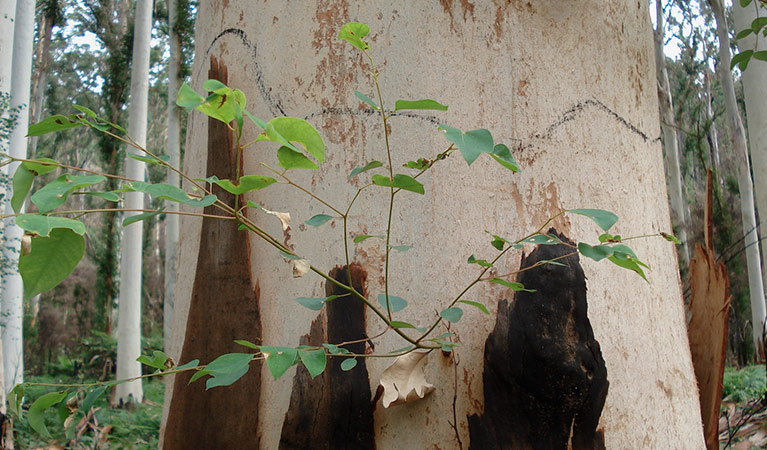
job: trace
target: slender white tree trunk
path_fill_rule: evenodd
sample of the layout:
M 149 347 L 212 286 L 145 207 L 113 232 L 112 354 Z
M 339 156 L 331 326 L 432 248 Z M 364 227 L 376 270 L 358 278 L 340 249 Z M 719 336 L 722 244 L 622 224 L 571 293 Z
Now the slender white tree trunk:
M 121 249 L 119 309 L 118 314 L 118 336 L 117 379 L 123 379 L 141 376 L 141 365 L 135 360 L 141 355 L 141 307 L 143 222 L 140 221 L 124 228 Z M 131 90 L 130 111 L 128 133 L 142 147 L 146 145 L 149 60 L 152 13 L 152 0 L 138 0 L 136 6 L 133 54 L 131 72 Z M 116 385 L 115 403 L 140 402 L 144 399 L 141 380 Z M 127 156 L 125 167 L 126 176 L 138 180 L 144 180 L 144 164 Z M 125 209 L 142 209 L 144 205 L 143 193 L 125 193 Z M 135 149 L 129 147 L 128 152 L 137 153 Z M 125 218 L 137 213 L 127 212 Z
M 2 330 L 2 342 L 5 361 L 5 384 L 7 388 L 23 382 L 23 283 L 18 271 L 18 259 L 20 252 L 20 242 L 23 231 L 14 224 L 6 223 L 4 237 L 8 243 L 4 248 L 5 256 L 11 264 L 9 271 L 3 278 L 2 318 L 4 326 Z M 10 155 L 17 158 L 25 158 L 27 154 L 27 144 L 26 131 L 28 127 L 28 107 L 30 90 L 34 23 L 34 1 L 19 1 L 16 6 L 14 33 L 11 84 L 11 108 L 20 108 L 16 125 L 10 134 L 9 151 Z M 14 172 L 18 164 L 9 164 L 9 174 Z M 13 214 L 10 203 L 6 203 L 6 213 Z
M 710 149 L 710 155 L 713 169 L 718 183 L 721 178 L 720 167 L 720 160 L 718 140 L 718 135 L 714 118 L 714 113 L 712 104 L 711 81 L 711 74 L 707 63 L 704 75 L 705 96 L 706 100 L 705 117 L 710 123 L 707 139 Z
M 753 166 L 754 187 L 757 206 L 762 221 L 767 221 L 767 101 L 767 64 L 754 59 L 743 73 L 742 78 L 748 128 L 748 139 L 750 146 L 750 153 Z M 767 8 L 759 6 L 759 2 L 753 2 L 745 8 L 741 7 L 739 2 L 734 2 L 733 9 L 733 17 L 735 29 L 739 31 L 751 27 L 752 22 L 758 17 L 767 17 Z M 739 40 L 738 45 L 741 51 L 750 49 L 762 51 L 767 50 L 767 43 L 762 35 L 759 40 L 752 34 Z M 764 271 L 767 266 L 767 262 L 764 257 L 767 250 L 767 246 L 762 242 L 763 267 L 763 277 L 767 278 Z M 767 231 L 767 226 L 763 230 Z
M 172 166 L 179 167 L 180 156 L 180 118 L 179 109 L 175 102 L 175 98 L 180 86 L 180 42 L 176 28 L 178 1 L 174 0 L 168 0 L 170 57 L 169 64 L 167 131 L 167 141 L 166 150 Z M 164 303 L 163 324 L 164 346 L 167 350 L 170 343 L 174 297 L 177 263 L 177 253 L 179 230 L 179 224 L 178 215 L 171 213 L 178 210 L 178 204 L 170 202 L 167 205 L 167 211 L 165 227 L 165 252 Z M 167 183 L 175 186 L 179 185 L 179 175 L 175 172 L 168 170 Z
M 15 9 L 15 0 L 0 0 L 0 94 L 9 94 L 10 90 L 10 84 L 12 56 L 12 49 Z M 0 205 L 0 211 L 4 211 L 6 200 L 9 190 L 9 185 L 5 184 L 8 179 L 8 175 L 7 166 L 3 166 L 0 170 Z M 2 349 L 2 345 L 0 345 L 0 412 L 5 413 L 6 391 L 4 375 L 4 359 Z M 8 142 L 4 137 L 0 139 L 0 151 L 8 152 Z M 4 234 L 5 221 L 0 221 L 0 234 Z M 5 278 L 5 266 L 0 267 L 1 278 Z M 4 248 L 8 241 L 3 239 L 1 246 Z M 2 283 L 0 283 L 0 295 L 2 295 Z
M 675 231 L 681 243 L 679 254 L 681 260 L 680 267 L 686 269 L 689 264 L 689 250 L 687 240 L 687 207 L 685 199 L 679 157 L 678 142 L 673 111 L 673 106 L 668 75 L 665 64 L 664 43 L 663 1 L 656 0 L 656 28 L 654 32 L 654 41 L 656 69 L 656 76 L 658 80 L 658 92 L 665 161 L 667 172 L 667 181 L 672 218 L 672 223 L 677 227 Z
M 747 263 L 752 316 L 753 337 L 759 359 L 764 355 L 762 339 L 765 317 L 765 304 L 760 255 L 757 239 L 755 210 L 752 181 L 745 132 L 737 105 L 732 75 L 730 69 L 731 57 L 729 52 L 730 44 L 727 24 L 722 3 L 718 0 L 708 0 L 716 18 L 720 52 L 720 62 L 717 67 L 725 99 L 725 105 L 733 152 L 737 163 L 743 227 Z

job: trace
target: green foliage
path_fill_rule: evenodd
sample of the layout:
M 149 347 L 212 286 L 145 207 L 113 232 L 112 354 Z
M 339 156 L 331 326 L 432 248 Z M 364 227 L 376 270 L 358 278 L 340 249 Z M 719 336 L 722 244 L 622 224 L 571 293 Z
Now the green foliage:
M 739 369 L 732 367 L 725 367 L 722 388 L 722 398 L 734 402 L 738 403 L 758 398 L 764 396 L 767 391 L 767 379 L 765 365 L 754 365 Z

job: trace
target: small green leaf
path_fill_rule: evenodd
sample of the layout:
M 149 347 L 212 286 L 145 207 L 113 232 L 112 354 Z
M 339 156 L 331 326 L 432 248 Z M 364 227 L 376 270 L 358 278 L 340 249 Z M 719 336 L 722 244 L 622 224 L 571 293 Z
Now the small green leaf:
M 391 321 L 390 325 L 391 325 L 392 328 L 397 329 L 402 329 L 407 328 L 416 329 L 418 328 L 414 325 L 407 322 L 401 321 Z
M 378 302 L 382 305 L 384 309 L 390 310 L 392 312 L 397 312 L 404 309 L 408 305 L 407 301 L 400 297 L 395 296 L 391 295 L 388 296 L 390 308 L 387 308 L 386 294 L 378 294 Z
M 599 239 L 600 243 L 613 243 L 620 242 L 621 240 L 621 236 L 619 235 L 612 235 L 608 233 L 604 233 L 600 235 L 598 239 Z
M 364 241 L 370 238 L 377 238 L 384 239 L 386 235 L 358 235 L 354 237 L 353 242 L 355 243 L 359 243 Z
M 265 176 L 252 175 L 248 175 L 240 177 L 240 183 L 237 185 L 228 180 L 222 180 L 214 181 L 214 183 L 226 191 L 235 195 L 240 195 L 255 190 L 259 190 L 267 187 L 276 182 L 277 181 L 273 178 Z
M 301 361 L 307 369 L 311 377 L 314 378 L 319 375 L 325 370 L 326 364 L 326 355 L 324 350 L 320 349 L 313 350 L 302 350 L 298 352 L 299 357 Z
M 752 33 L 754 32 L 754 30 L 750 28 L 745 28 L 747 29 L 742 30 L 736 34 L 736 40 L 739 40 L 744 38 L 748 36 Z
M 25 389 L 23 384 L 15 385 L 8 395 L 8 410 L 18 417 L 21 418 L 23 411 L 21 407 L 24 397 L 24 393 Z
M 253 115 L 249 112 L 247 110 L 243 110 L 243 113 L 249 118 L 250 118 L 253 123 L 263 130 L 267 129 L 267 123 L 261 119 Z
M 365 24 L 355 22 L 351 22 L 344 25 L 340 31 L 338 37 L 340 39 L 348 42 L 356 48 L 363 51 L 369 49 L 369 45 L 365 41 L 361 40 L 368 35 L 371 29 Z
M 116 192 L 111 191 L 107 192 L 86 192 L 85 195 L 87 195 L 103 199 L 103 200 L 113 202 L 118 202 L 122 199 Z
M 403 166 L 409 168 L 413 169 L 422 170 L 423 170 L 429 167 L 431 161 L 428 160 L 424 158 L 420 158 L 416 161 L 409 161 Z
M 501 285 L 511 289 L 515 291 L 534 292 L 536 291 L 533 289 L 526 289 L 522 283 L 516 282 L 511 282 L 504 280 L 500 278 L 494 278 L 488 281 Z
M 34 160 L 26 161 L 22 162 L 19 166 L 24 168 L 36 176 L 46 174 L 55 171 L 59 167 L 59 163 L 53 159 L 47 158 L 39 158 Z
M 354 358 L 345 358 L 341 363 L 341 367 L 342 371 L 349 371 L 353 369 L 357 364 L 357 360 Z
M 26 231 L 42 236 L 47 237 L 52 229 L 61 228 L 69 229 L 80 235 L 84 234 L 86 230 L 85 224 L 77 220 L 62 217 L 52 216 L 47 216 L 36 214 L 25 214 L 15 217 L 15 221 L 18 226 Z
M 190 384 L 207 375 L 210 375 L 211 371 L 203 369 L 195 372 L 190 379 L 188 383 L 189 384 Z
M 458 322 L 461 318 L 464 312 L 460 308 L 456 307 L 451 307 L 446 309 L 445 309 L 440 312 L 440 316 L 446 320 L 453 323 Z
M 169 359 L 168 355 L 161 351 L 154 351 L 151 358 L 145 355 L 142 355 L 137 358 L 137 362 L 141 363 L 148 366 L 159 370 L 163 370 L 169 368 L 166 364 L 170 358 Z
M 494 144 L 492 134 L 487 129 L 478 129 L 465 132 L 441 123 L 438 128 L 445 132 L 446 138 L 451 142 L 457 145 L 466 162 L 470 165 L 483 153 L 493 153 L 494 149 Z
M 731 70 L 737 65 L 741 71 L 745 71 L 751 58 L 755 51 L 749 49 L 742 52 L 738 53 L 733 57 L 731 61 L 730 70 Z
M 304 259 L 301 257 L 296 255 L 290 254 L 280 250 L 279 253 L 284 257 L 290 260 L 297 260 Z
M 488 262 L 485 260 L 481 259 L 479 260 L 474 257 L 474 255 L 470 255 L 470 256 L 467 261 L 467 263 L 472 264 L 477 264 L 481 266 L 482 267 L 492 267 L 493 265 L 494 264 Z
M 106 390 L 109 386 L 104 385 L 95 388 L 94 390 L 88 393 L 83 401 L 80 406 L 80 409 L 86 414 L 88 413 L 95 402 Z
M 73 114 L 74 115 L 55 115 L 48 117 L 37 123 L 29 126 L 27 136 L 40 136 L 49 133 L 85 125 L 85 123 L 77 118 L 77 116 Z
M 321 344 L 332 354 L 346 354 L 350 353 L 347 349 L 331 344 Z
M 389 247 L 392 249 L 402 252 L 405 252 L 412 248 L 412 246 L 408 245 L 390 245 Z
M 661 232 L 661 236 L 668 241 L 672 242 L 677 245 L 681 245 L 681 241 L 676 237 L 673 235 Z
M 608 260 L 620 267 L 628 269 L 633 271 L 638 274 L 646 281 L 648 281 L 641 267 L 640 268 L 640 264 L 645 265 L 639 261 L 629 257 L 627 258 L 623 257 L 619 257 L 616 255 L 608 256 Z
M 525 239 L 521 242 L 534 244 L 539 245 L 556 245 L 562 242 L 554 235 L 549 235 L 537 234 Z
M 234 342 L 239 345 L 245 346 L 245 347 L 257 350 L 260 348 L 255 344 L 249 341 L 245 340 L 235 340 Z
M 243 376 L 249 370 L 249 364 L 253 357 L 251 353 L 228 353 L 220 356 L 206 366 L 205 371 L 213 378 L 206 380 L 206 390 L 213 387 L 230 385 Z
M 206 380 L 206 390 L 216 387 L 223 386 L 228 386 L 239 380 L 243 376 L 247 373 L 250 367 L 248 364 L 232 371 L 224 373 L 209 373 L 212 377 Z
M 207 79 L 203 84 L 203 89 L 208 92 L 225 93 L 228 88 L 225 84 L 218 80 L 214 79 Z
M 34 181 L 35 175 L 20 164 L 15 172 L 12 181 L 12 188 L 13 192 L 11 200 L 11 205 L 15 213 L 20 213 L 23 204 L 29 192 Z
M 599 261 L 613 254 L 613 250 L 611 247 L 604 245 L 592 246 L 588 244 L 584 243 L 578 243 L 578 251 L 583 255 L 595 261 Z
M 278 149 L 277 154 L 280 166 L 286 169 L 309 169 L 314 170 L 319 169 L 319 166 L 312 161 L 302 153 L 293 150 L 285 146 L 283 146 Z
M 157 164 L 168 163 L 171 158 L 167 155 L 157 155 L 157 158 L 130 153 L 128 153 L 128 157 L 145 163 L 152 164 Z
M 501 251 L 503 250 L 505 244 L 507 244 L 511 245 L 513 244 L 506 239 L 497 235 L 492 234 L 485 230 L 485 232 L 490 234 L 493 238 L 492 242 L 491 240 L 491 245 L 498 250 Z
M 489 316 L 489 312 L 487 308 L 482 304 L 481 303 L 467 300 L 459 300 L 459 303 L 462 303 L 473 306 L 477 308 L 485 314 Z
M 54 392 L 42 395 L 31 405 L 27 414 L 27 420 L 29 424 L 37 433 L 46 438 L 50 438 L 51 436 L 44 422 L 44 412 L 51 407 L 65 399 L 68 393 L 67 390 L 63 392 Z
M 200 361 L 198 359 L 194 359 L 185 364 L 176 367 L 176 370 L 183 370 L 193 368 L 198 366 Z
M 608 211 L 597 209 L 572 209 L 568 212 L 588 217 L 593 220 L 596 224 L 606 232 L 618 221 L 618 217 L 613 213 Z
M 329 297 L 310 298 L 304 297 L 300 297 L 295 299 L 298 303 L 307 308 L 316 311 L 321 310 L 324 304 L 335 299 L 339 297 L 338 295 L 334 295 Z
M 410 101 L 408 100 L 397 100 L 395 103 L 395 111 L 406 110 L 432 110 L 447 111 L 449 107 L 431 99 L 423 99 L 421 100 Z
M 740 6 L 744 8 L 750 4 L 754 0 L 739 0 Z
M 155 198 L 168 200 L 186 204 L 191 206 L 204 207 L 212 205 L 217 199 L 215 195 L 207 195 L 201 198 L 192 197 L 180 188 L 169 184 L 163 183 L 129 182 L 124 185 L 124 187 L 116 192 L 143 192 Z
M 381 161 L 374 160 L 362 167 L 358 167 L 352 170 L 348 177 L 350 179 L 359 174 L 384 165 Z
M 126 213 L 127 217 L 123 221 L 122 226 L 125 227 L 134 223 L 145 220 L 152 217 L 156 216 L 162 213 L 165 209 L 164 207 L 155 211 L 135 214 Z
M 489 155 L 499 163 L 499 164 L 515 173 L 520 172 L 520 170 L 511 152 L 507 146 L 503 144 L 495 145 L 492 153 Z
M 316 227 L 320 226 L 333 219 L 335 217 L 323 214 L 319 214 L 314 216 L 310 219 L 304 222 L 305 224 Z
M 362 93 L 358 91 L 354 91 L 355 96 L 362 101 L 370 106 L 375 110 L 380 110 L 379 106 L 371 99 L 369 97 Z
M 759 16 L 752 21 L 751 26 L 752 31 L 756 34 L 757 33 L 763 28 L 767 26 L 767 17 L 761 16 Z
M 409 345 L 389 352 L 387 353 L 392 354 L 399 353 L 411 350 L 414 346 L 413 345 Z
M 762 51 L 757 51 L 753 53 L 753 58 L 759 60 L 763 61 L 767 61 L 767 50 L 760 50 Z
M 31 251 L 27 254 L 22 254 L 19 258 L 19 271 L 23 280 L 25 298 L 29 298 L 53 288 L 70 275 L 84 254 L 85 245 L 83 236 L 68 228 L 55 228 L 50 231 L 49 236 L 36 236 L 31 238 Z
M 275 380 L 282 376 L 289 368 L 296 364 L 298 360 L 297 349 L 284 347 L 261 346 L 261 352 L 265 355 L 267 365 Z
M 380 186 L 392 187 L 401 189 L 421 194 L 425 193 L 423 185 L 413 178 L 407 175 L 401 174 L 395 174 L 393 180 L 385 176 L 376 174 L 372 176 L 373 183 Z
M 64 204 L 69 194 L 80 188 L 86 187 L 103 182 L 106 178 L 100 175 L 73 176 L 68 174 L 63 174 L 53 181 L 44 186 L 31 196 L 31 200 L 38 208 L 39 212 L 44 213 L 54 209 Z

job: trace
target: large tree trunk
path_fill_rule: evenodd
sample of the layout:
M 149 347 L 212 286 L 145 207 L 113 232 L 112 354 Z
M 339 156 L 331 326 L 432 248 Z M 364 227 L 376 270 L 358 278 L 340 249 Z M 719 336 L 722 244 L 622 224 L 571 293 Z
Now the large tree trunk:
M 175 167 L 180 167 L 180 111 L 174 100 L 180 86 L 181 68 L 180 40 L 176 26 L 178 15 L 178 0 L 168 0 L 170 57 L 168 67 L 168 94 L 167 131 L 166 151 L 169 158 L 169 163 Z M 173 308 L 178 257 L 179 219 L 178 215 L 172 213 L 178 210 L 178 204 L 170 201 L 167 205 L 168 214 L 165 219 L 165 249 L 163 325 L 164 347 L 169 349 L 171 336 Z M 167 183 L 178 187 L 181 179 L 176 172 L 168 170 Z
M 663 135 L 663 143 L 672 220 L 677 236 L 682 243 L 679 251 L 681 269 L 687 270 L 690 258 L 687 235 L 687 204 L 685 198 L 679 158 L 678 140 L 671 93 L 667 70 L 665 64 L 666 59 L 663 48 L 665 43 L 664 32 L 664 18 L 662 0 L 656 0 L 656 28 L 653 33 L 654 37 L 655 62 L 661 120 L 661 128 Z
M 753 165 L 754 188 L 757 207 L 761 221 L 767 220 L 767 103 L 763 101 L 767 94 L 767 64 L 761 61 L 754 60 L 743 73 L 742 78 L 748 128 L 748 141 L 750 145 L 750 154 Z M 733 6 L 733 16 L 735 29 L 739 31 L 751 27 L 752 22 L 758 17 L 767 17 L 767 7 L 761 6 L 757 0 L 745 8 L 741 7 L 739 2 L 735 2 Z M 738 40 L 738 45 L 741 51 L 752 49 L 756 51 L 762 51 L 767 50 L 767 45 L 763 36 L 757 40 L 754 34 Z M 762 241 L 762 264 L 763 282 L 767 277 L 767 261 L 765 257 L 767 250 L 767 245 Z M 760 227 L 762 237 L 767 235 L 767 228 Z
M 730 66 L 731 62 L 729 33 L 722 3 L 718 0 L 708 0 L 716 19 L 720 53 L 720 60 L 717 67 L 725 100 L 725 106 L 730 134 L 732 149 L 737 165 L 739 190 L 741 199 L 741 211 L 747 264 L 752 317 L 753 336 L 757 358 L 761 359 L 764 355 L 763 340 L 766 313 L 765 306 L 764 290 L 756 227 L 756 214 L 754 202 L 754 196 L 745 131 L 738 109 Z
M 515 175 L 482 157 L 469 168 L 457 154 L 439 163 L 422 178 L 427 194 L 398 193 L 392 229 L 393 244 L 414 245 L 409 252 L 392 255 L 390 271 L 391 292 L 411 302 L 396 318 L 422 326 L 478 275 L 476 266 L 465 263 L 470 254 L 485 258 L 495 255 L 485 231 L 521 238 L 564 208 L 600 208 L 614 211 L 621 219 L 614 232 L 624 236 L 670 229 L 660 137 L 652 42 L 646 3 L 626 0 L 515 2 L 354 2 L 328 0 L 316 2 L 266 3 L 211 1 L 199 5 L 193 85 L 200 92 L 210 55 L 230 64 L 229 85 L 245 90 L 249 110 L 264 120 L 282 114 L 307 118 L 325 136 L 328 157 L 320 171 L 296 173 L 294 181 L 310 188 L 338 208 L 347 204 L 366 179 L 347 181 L 349 171 L 374 159 L 386 160 L 381 122 L 352 92 L 374 93 L 367 59 L 336 37 L 344 22 L 358 21 L 370 24 L 372 55 L 379 63 L 387 109 L 398 99 L 435 98 L 451 107 L 436 120 L 428 114 L 397 115 L 390 120 L 394 170 L 409 160 L 433 157 L 448 146 L 434 125 L 444 123 L 466 129 L 490 128 L 497 141 L 510 143 L 523 171 Z M 513 306 L 513 292 L 497 285 L 479 284 L 467 295 L 500 315 L 496 321 L 468 308 L 461 321 L 449 327 L 460 343 L 453 358 L 430 353 L 425 376 L 437 389 L 422 401 L 387 409 L 369 404 L 389 359 L 367 358 L 351 371 L 341 373 L 334 362 L 320 379 L 310 380 L 305 370 L 291 370 L 279 381 L 265 375 L 207 391 L 181 378 L 168 380 L 163 436 L 165 449 L 224 448 L 223 439 L 239 439 L 239 448 L 357 448 L 412 448 L 480 448 L 484 437 L 510 449 L 534 445 L 500 427 L 504 380 L 492 385 L 494 365 L 509 367 L 518 375 L 539 373 L 541 368 L 508 357 L 503 337 L 525 325 L 518 320 L 536 312 Z M 602 384 L 587 415 L 579 416 L 573 433 L 603 439 L 607 448 L 700 448 L 704 446 L 696 387 L 686 334 L 681 290 L 674 249 L 661 239 L 632 241 L 651 267 L 647 283 L 633 273 L 588 260 L 572 260 L 573 285 L 553 275 L 551 286 L 565 307 L 575 305 L 574 317 L 584 350 L 592 350 Z M 182 221 L 179 274 L 170 355 L 180 364 L 198 356 L 204 364 L 214 357 L 206 352 L 215 345 L 218 353 L 238 351 L 233 339 L 248 339 L 271 345 L 346 341 L 383 331 L 376 317 L 339 297 L 318 315 L 291 300 L 337 293 L 311 274 L 293 281 L 290 265 L 271 247 L 258 240 L 226 234 L 197 218 Z M 252 208 L 251 217 L 318 267 L 346 281 L 340 219 L 318 228 L 296 225 L 328 209 L 290 187 L 274 185 L 248 198 L 268 209 L 292 213 L 294 226 L 284 236 L 277 220 Z M 184 168 L 194 177 L 211 175 L 211 164 L 224 157 L 226 142 L 201 114 L 191 113 Z M 383 243 L 372 239 L 352 246 L 352 279 L 372 298 L 383 292 Z M 370 188 L 351 213 L 349 234 L 380 234 L 386 230 L 388 189 Z M 235 304 L 214 288 L 233 289 L 227 275 L 207 259 L 240 252 L 245 241 L 250 258 L 249 283 Z M 595 242 L 599 233 L 590 222 L 570 216 L 552 224 L 568 238 Z M 276 164 L 273 145 L 245 151 L 244 173 L 266 174 L 258 161 Z M 391 332 L 375 340 L 375 351 L 385 353 L 405 345 Z M 497 262 L 498 275 L 515 271 L 523 261 L 520 252 Z M 557 435 L 569 438 L 554 410 L 545 413 Z M 566 333 L 551 335 L 552 348 L 567 347 Z M 530 421 L 544 409 L 528 403 Z M 600 417 L 598 407 L 609 381 L 609 391 Z M 549 393 L 562 398 L 571 395 L 552 386 Z M 254 140 L 257 130 L 248 129 L 242 142 Z M 244 325 L 216 326 L 243 322 L 245 312 L 254 318 Z M 474 434 L 488 426 L 500 435 Z M 206 415 L 205 401 L 218 409 Z
M 20 253 L 20 246 L 23 230 L 12 223 L 6 223 L 3 233 L 3 238 L 8 244 L 3 247 L 4 255 L 10 266 L 3 275 L 2 302 L 2 340 L 4 363 L 5 386 L 9 389 L 23 382 L 24 363 L 23 358 L 23 283 L 18 271 L 18 261 Z M 26 136 L 29 120 L 29 103 L 32 61 L 32 53 L 34 22 L 34 3 L 21 1 L 16 4 L 11 81 L 11 109 L 18 108 L 18 116 L 15 126 L 11 132 L 8 151 L 11 156 L 17 158 L 27 158 L 27 140 Z M 8 164 L 8 173 L 13 174 L 20 163 Z M 6 215 L 14 213 L 9 201 L 5 206 Z
M 143 221 L 139 221 L 124 228 L 121 249 L 117 368 L 117 379 L 133 378 L 141 375 L 141 364 L 135 360 L 141 355 L 141 319 L 143 232 Z M 128 132 L 135 142 L 143 148 L 146 144 L 148 101 L 150 46 L 152 19 L 152 0 L 139 0 L 136 5 L 133 52 L 131 71 L 131 89 L 130 112 Z M 116 385 L 115 402 L 120 403 L 132 401 L 140 402 L 144 399 L 141 379 Z M 127 177 L 140 181 L 144 180 L 145 163 L 126 156 L 125 171 Z M 130 192 L 125 194 L 125 209 L 135 210 L 144 208 L 144 193 Z M 144 155 L 135 148 L 128 148 L 127 153 Z M 139 213 L 129 211 L 124 214 L 126 219 Z

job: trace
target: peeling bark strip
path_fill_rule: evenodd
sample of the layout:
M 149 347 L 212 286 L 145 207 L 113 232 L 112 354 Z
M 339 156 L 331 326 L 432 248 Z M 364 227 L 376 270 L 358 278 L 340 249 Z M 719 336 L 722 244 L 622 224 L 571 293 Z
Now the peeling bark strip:
M 597 427 L 608 389 L 607 370 L 587 315 L 586 286 L 584 274 L 576 254 L 559 261 L 568 266 L 544 265 L 521 274 L 518 280 L 534 292 L 518 292 L 512 306 L 502 299 L 499 303 L 496 325 L 485 344 L 483 380 L 485 403 L 485 414 L 469 416 L 471 449 L 572 449 L 579 450 L 604 448 L 604 439 Z M 574 251 L 562 244 L 551 246 L 540 245 L 527 257 L 522 258 L 521 268 L 529 267 L 542 260 L 550 260 Z M 563 242 L 571 242 L 563 235 L 559 235 Z M 557 233 L 553 228 L 548 233 Z
M 235 338 L 260 343 L 261 331 L 257 284 L 254 292 L 247 231 L 237 230 L 237 222 L 204 218 L 196 272 L 182 353 L 181 362 L 198 359 L 206 363 L 225 353 L 242 352 L 244 348 L 234 343 Z M 163 450 L 210 449 L 256 450 L 259 446 L 257 430 L 258 410 L 261 370 L 260 363 L 252 362 L 249 372 L 232 386 L 205 390 L 205 382 L 201 380 L 188 385 L 191 374 L 179 374 L 174 386 L 174 393 L 169 412 Z M 231 134 L 223 123 L 210 118 L 208 126 L 207 174 L 231 179 L 235 177 L 235 156 Z M 227 67 L 212 57 L 209 78 L 227 82 Z M 217 188 L 214 192 L 220 201 L 233 205 L 234 196 Z M 218 212 L 210 205 L 204 212 L 210 214 Z
M 360 358 L 356 367 L 347 373 L 340 369 L 341 358 L 328 358 L 328 369 L 313 380 L 303 365 L 298 367 L 294 380 L 290 403 L 283 425 L 279 448 L 285 450 L 302 450 L 306 449 L 321 450 L 366 450 L 375 448 L 373 421 L 374 404 L 371 400 L 369 378 L 364 358 Z M 355 298 L 347 296 L 334 299 L 326 305 L 327 327 L 323 330 L 321 314 L 312 324 L 309 335 L 302 337 L 301 344 L 318 345 L 324 342 L 337 343 L 366 339 L 364 305 Z M 353 263 L 351 267 L 352 281 L 355 289 L 364 294 L 366 274 L 359 264 Z M 337 267 L 330 272 L 332 278 L 348 284 L 347 268 Z M 344 291 L 329 282 L 326 286 L 326 295 L 343 295 Z M 344 346 L 353 353 L 365 353 L 365 342 Z

